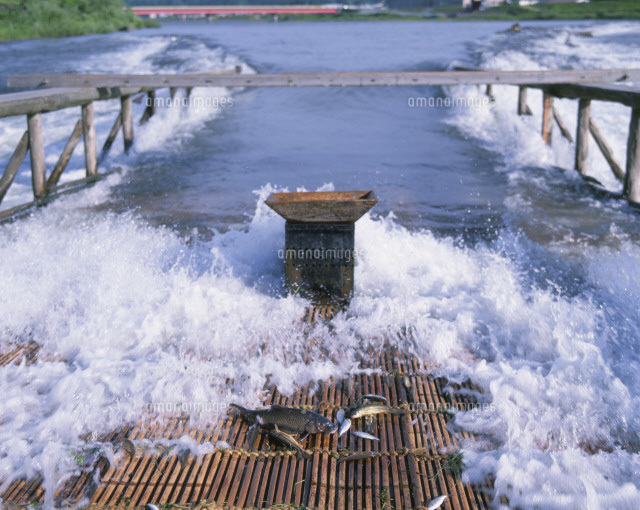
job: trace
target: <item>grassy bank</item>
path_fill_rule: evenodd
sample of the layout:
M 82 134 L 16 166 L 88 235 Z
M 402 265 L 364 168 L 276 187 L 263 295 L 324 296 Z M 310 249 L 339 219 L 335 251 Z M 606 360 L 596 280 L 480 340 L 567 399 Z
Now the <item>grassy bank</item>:
M 73 36 L 94 33 L 105 33 L 125 29 L 141 28 L 147 26 L 158 26 L 151 21 L 138 18 L 130 9 L 123 9 L 123 0 L 0 0 L 0 41 L 45 37 Z
M 343 21 L 363 20 L 367 21 L 412 20 L 440 20 L 489 21 L 498 20 L 507 21 L 542 20 L 616 19 L 640 19 L 640 0 L 591 0 L 590 3 L 580 3 L 540 4 L 528 6 L 506 5 L 495 7 L 472 13 L 460 8 L 437 8 L 429 11 L 421 10 L 382 12 L 366 14 L 350 11 L 344 11 L 338 14 L 320 14 L 278 15 L 278 21 L 312 21 L 320 20 Z M 273 20 L 272 14 L 263 16 L 241 16 L 233 19 Z
M 507 5 L 491 8 L 475 13 L 453 12 L 456 17 L 472 19 L 487 20 L 552 20 L 575 19 L 640 19 L 640 0 L 590 0 L 590 3 L 571 3 L 539 4 L 528 6 Z

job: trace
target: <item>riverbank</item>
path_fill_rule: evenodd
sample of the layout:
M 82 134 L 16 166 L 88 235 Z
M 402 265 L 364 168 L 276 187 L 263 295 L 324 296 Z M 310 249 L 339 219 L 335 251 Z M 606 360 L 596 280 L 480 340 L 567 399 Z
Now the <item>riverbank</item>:
M 59 37 L 112 32 L 116 31 L 159 26 L 154 21 L 140 18 L 129 9 L 124 9 L 122 0 L 107 0 L 100 2 L 92 2 L 88 0 L 0 0 L 0 41 L 4 41 L 48 37 Z
M 507 5 L 489 8 L 478 12 L 473 12 L 460 8 L 438 8 L 430 10 L 392 11 L 369 12 L 343 11 L 337 14 L 281 14 L 277 16 L 277 21 L 404 21 L 437 20 L 486 21 L 562 20 L 596 19 L 611 20 L 640 19 L 640 2 L 633 0 L 591 0 L 591 3 L 582 3 L 538 4 L 529 6 Z M 232 19 L 253 20 L 265 20 L 270 21 L 274 19 L 274 15 L 248 15 L 235 17 Z M 214 20 L 228 20 L 228 17 L 214 18 Z

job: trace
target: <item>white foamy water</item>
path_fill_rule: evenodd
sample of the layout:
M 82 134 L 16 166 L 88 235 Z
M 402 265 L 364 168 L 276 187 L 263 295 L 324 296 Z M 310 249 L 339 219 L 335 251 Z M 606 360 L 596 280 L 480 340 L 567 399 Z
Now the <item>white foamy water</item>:
M 108 49 L 93 52 L 66 63 L 72 69 L 64 68 L 64 72 L 88 73 L 149 74 L 156 72 L 169 73 L 226 70 L 234 70 L 238 65 L 243 73 L 254 73 L 252 69 L 235 56 L 225 53 L 219 48 L 210 48 L 201 41 L 166 35 L 143 39 L 133 36 L 125 36 L 117 49 Z M 146 96 L 133 104 L 134 134 L 133 154 L 148 151 L 178 151 L 205 123 L 218 117 L 225 107 L 232 107 L 233 101 L 230 91 L 225 88 L 193 88 L 189 102 L 184 89 L 179 89 L 175 98 L 180 102 L 169 102 L 169 89 L 161 89 L 156 96 L 159 100 L 156 113 L 144 126 L 137 125 L 146 107 Z M 80 107 L 63 109 L 43 115 L 43 131 L 47 172 L 53 168 L 76 122 L 80 117 Z M 15 180 L 0 206 L 0 210 L 33 201 L 29 160 L 28 154 Z M 0 161 L 8 161 L 26 127 L 25 116 L 0 119 Z M 120 100 L 94 101 L 96 131 L 99 151 L 120 110 Z M 60 180 L 63 183 L 84 177 L 84 147 L 81 141 L 77 146 Z M 108 156 L 101 166 L 106 169 L 124 166 L 130 161 L 123 157 L 124 148 L 121 131 L 111 148 Z
M 477 434 L 480 442 L 464 444 L 465 479 L 482 483 L 487 475 L 495 479 L 495 507 L 500 507 L 500 494 L 520 508 L 635 508 L 639 497 L 640 357 L 636 343 L 640 333 L 637 218 L 621 203 L 594 199 L 571 171 L 574 149 L 554 131 L 554 145 L 548 149 L 539 138 L 541 98 L 530 92 L 531 119 L 516 117 L 516 88 L 494 87 L 496 106 L 490 109 L 465 109 L 446 116 L 447 125 L 499 157 L 495 172 L 506 177 L 505 222 L 494 238 L 468 243 L 418 227 L 406 228 L 395 215 L 367 215 L 356 224 L 356 291 L 348 311 L 306 333 L 301 321 L 307 302 L 284 294 L 282 262 L 276 255 L 284 243 L 284 222 L 262 203 L 274 188 L 266 177 L 245 223 L 211 237 L 147 224 L 136 211 L 121 213 L 106 212 L 114 191 L 135 171 L 135 155 L 124 157 L 120 141 L 110 159 L 112 166 L 129 163 L 125 171 L 78 194 L 62 198 L 15 223 L 0 225 L 0 343 L 4 349 L 33 340 L 43 346 L 36 364 L 4 367 L 0 372 L 0 387 L 7 396 L 0 406 L 0 478 L 7 484 L 15 478 L 43 474 L 48 508 L 55 488 L 80 469 L 89 469 L 100 453 L 117 462 L 115 447 L 100 441 L 100 436 L 147 414 L 149 405 L 172 403 L 207 404 L 212 411 L 191 414 L 195 423 L 209 423 L 230 402 L 259 406 L 267 380 L 286 393 L 309 381 L 343 376 L 354 370 L 354 354 L 366 343 L 379 345 L 388 340 L 436 366 L 438 372 L 453 381 L 471 380 L 483 389 L 483 407 L 456 415 L 455 423 Z M 500 69 L 640 65 L 635 50 L 606 38 L 635 30 L 636 24 L 615 23 L 524 31 L 520 43 L 503 34 L 472 48 L 481 66 Z M 112 51 L 109 58 L 91 57 L 76 70 L 119 69 L 190 71 L 244 64 L 238 58 L 193 40 L 185 46 L 168 36 L 154 38 L 127 51 Z M 179 153 L 203 125 L 218 118 L 219 112 L 169 110 L 161 111 L 137 132 L 136 153 Z M 593 104 L 592 114 L 623 162 L 629 111 L 614 105 Z M 334 354 L 337 362 L 302 363 L 308 335 Z M 592 143 L 589 173 L 614 190 L 619 186 Z M 557 105 L 571 130 L 575 128 L 575 103 L 559 100 Z M 70 127 L 57 129 L 53 118 L 47 147 L 62 143 Z M 103 133 L 108 129 L 117 105 L 99 104 Z M 1 139 L 18 141 L 22 126 L 2 123 Z M 216 445 L 196 446 L 183 437 L 175 446 L 203 454 Z M 446 92 L 475 98 L 476 88 L 456 89 Z M 209 97 L 231 97 L 227 91 L 212 90 Z M 586 444 L 600 448 L 593 456 L 585 453 Z M 25 194 L 30 184 L 22 171 Z M 87 461 L 78 466 L 78 451 Z
M 513 226 L 544 246 L 542 251 L 524 236 L 501 234 L 502 253 L 481 249 L 473 253 L 475 291 L 459 293 L 447 346 L 458 344 L 484 359 L 465 366 L 461 371 L 485 389 L 491 407 L 457 414 L 456 424 L 489 438 L 499 446 L 489 451 L 470 443 L 465 454 L 466 478 L 481 482 L 488 473 L 494 476 L 496 492 L 508 496 L 510 507 L 535 508 L 636 508 L 639 495 L 640 443 L 640 386 L 636 380 L 640 366 L 637 343 L 639 332 L 637 292 L 632 268 L 639 260 L 635 214 L 629 218 L 620 203 L 605 203 L 588 196 L 578 199 L 579 211 L 561 201 L 569 199 L 564 191 L 580 186 L 580 179 L 572 172 L 575 146 L 562 138 L 556 125 L 552 147 L 545 146 L 540 137 L 541 92 L 530 91 L 528 101 L 534 116 L 516 117 L 517 87 L 493 87 L 497 103 L 491 108 L 456 112 L 449 122 L 490 150 L 500 154 L 500 171 L 508 176 L 510 192 L 506 201 Z M 479 47 L 479 65 L 489 69 L 530 69 L 639 67 L 638 40 L 631 45 L 603 40 L 604 35 L 637 33 L 637 23 L 615 24 L 549 29 L 525 27 L 522 34 L 501 34 Z M 593 102 L 592 114 L 624 168 L 630 109 L 617 104 Z M 621 186 L 591 139 L 588 172 L 611 190 L 620 191 Z M 575 134 L 577 101 L 557 100 L 555 104 L 571 132 Z M 460 362 L 437 341 L 428 351 L 443 352 L 442 365 L 460 370 Z M 451 88 L 448 94 L 474 97 L 482 94 L 476 88 Z M 594 455 L 585 453 L 586 444 L 603 448 Z M 546 207 L 559 213 L 536 218 Z M 577 288 L 566 280 L 569 276 L 580 283 Z M 607 227 L 597 231 L 592 227 L 599 222 Z

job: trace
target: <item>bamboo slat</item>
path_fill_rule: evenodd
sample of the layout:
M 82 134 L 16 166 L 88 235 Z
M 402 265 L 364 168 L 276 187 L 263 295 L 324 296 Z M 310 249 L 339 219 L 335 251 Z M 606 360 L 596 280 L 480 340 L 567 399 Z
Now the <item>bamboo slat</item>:
M 384 348 L 369 347 L 361 354 L 360 368 L 375 368 L 372 373 L 360 372 L 341 379 L 324 381 L 318 387 L 311 382 L 285 397 L 274 385 L 266 388 L 265 406 L 276 403 L 313 409 L 334 420 L 339 409 L 351 406 L 362 394 L 375 393 L 387 397 L 389 406 L 406 410 L 405 416 L 378 414 L 372 432 L 380 442 L 357 438 L 350 432 L 366 430 L 364 417 L 352 421 L 351 431 L 340 439 L 336 436 L 309 436 L 303 446 L 313 455 L 307 460 L 267 439 L 266 433 L 259 433 L 252 452 L 248 450 L 246 424 L 236 417 L 221 416 L 217 423 L 199 427 L 190 424 L 187 416 L 151 417 L 104 436 L 103 440 L 118 443 L 126 437 L 135 442 L 157 438 L 175 440 L 187 434 L 200 443 L 228 442 L 232 448 L 180 462 L 173 450 L 165 455 L 149 449 L 137 452 L 132 459 L 122 454 L 111 467 L 103 458 L 92 472 L 82 474 L 68 481 L 56 492 L 56 505 L 74 506 L 83 499 L 98 508 L 138 508 L 147 503 L 190 508 L 257 508 L 287 506 L 323 509 L 425 509 L 428 501 L 442 494 L 451 495 L 442 508 L 463 510 L 490 507 L 489 482 L 484 486 L 471 485 L 454 478 L 447 459 L 460 450 L 459 441 L 474 441 L 474 436 L 466 431 L 449 431 L 447 405 L 472 406 L 475 402 L 472 396 L 455 394 L 459 386 L 451 385 L 451 394 L 445 391 L 446 381 L 433 378 L 425 364 L 387 344 Z M 42 480 L 37 477 L 31 480 L 19 480 L 11 484 L 2 496 L 6 508 L 43 502 Z M 0 355 L 0 364 L 5 365 L 36 357 L 39 347 L 35 343 Z M 374 451 L 380 455 L 367 460 L 338 462 L 335 457 L 360 451 Z M 310 310 L 306 316 L 309 321 L 329 320 L 334 310 Z

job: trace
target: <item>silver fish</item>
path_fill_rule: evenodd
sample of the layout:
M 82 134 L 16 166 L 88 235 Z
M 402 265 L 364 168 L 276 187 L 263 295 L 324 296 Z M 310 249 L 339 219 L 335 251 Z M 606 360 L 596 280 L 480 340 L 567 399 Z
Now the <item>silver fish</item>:
M 132 441 L 128 439 L 124 439 L 121 444 L 122 449 L 132 458 L 135 456 L 136 448 Z
M 366 439 L 370 440 L 379 441 L 379 440 L 380 439 L 373 435 L 366 432 L 357 431 L 353 431 L 352 434 L 353 435 L 362 439 Z
M 440 507 L 444 502 L 448 496 L 449 495 L 445 495 L 435 498 L 429 502 L 428 506 L 428 510 L 434 510 Z
M 380 452 L 360 452 L 354 454 L 339 458 L 337 462 L 347 461 L 351 461 L 360 460 L 379 457 L 381 455 Z
M 386 397 L 374 394 L 367 394 L 360 397 L 361 400 L 366 400 L 375 401 L 379 402 L 386 403 L 387 401 Z
M 382 413 L 391 413 L 397 415 L 401 415 L 405 414 L 405 409 L 396 409 L 392 408 L 380 403 L 369 403 L 358 407 L 352 411 L 350 417 L 354 419 L 365 416 L 370 415 Z
M 153 504 L 149 503 L 145 505 L 145 509 L 148 510 L 159 510 L 157 506 Z
M 336 417 L 336 419 L 340 425 L 343 421 L 345 416 L 345 410 L 343 409 L 339 409 L 337 412 Z
M 351 421 L 349 418 L 345 418 L 342 422 L 339 430 L 338 437 L 342 437 L 349 429 L 351 425 Z

